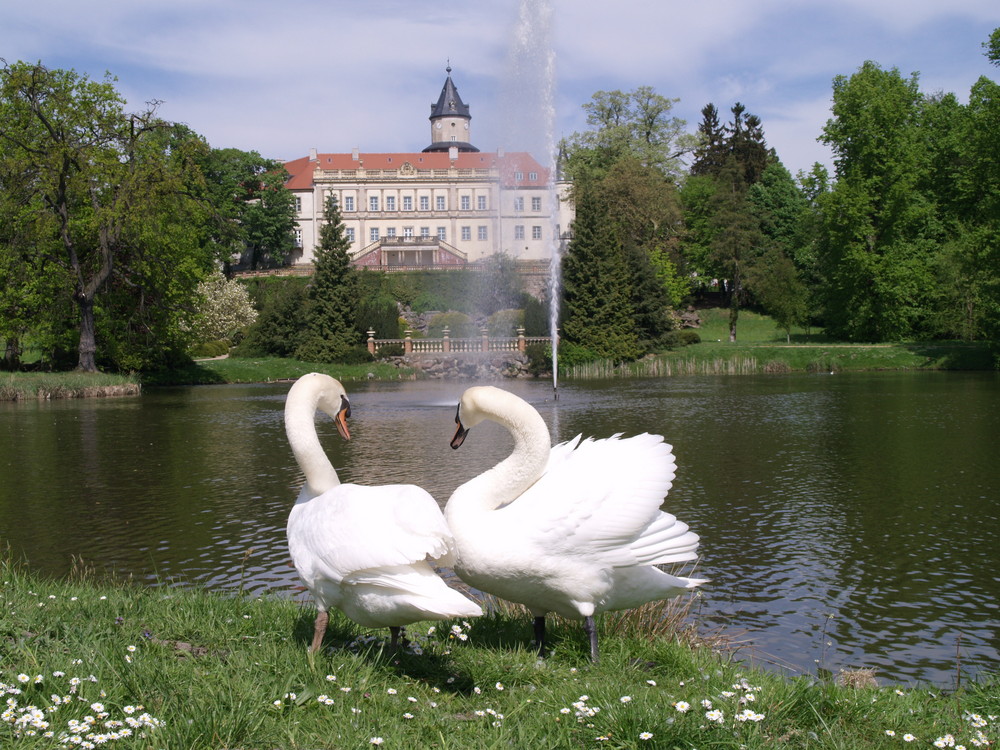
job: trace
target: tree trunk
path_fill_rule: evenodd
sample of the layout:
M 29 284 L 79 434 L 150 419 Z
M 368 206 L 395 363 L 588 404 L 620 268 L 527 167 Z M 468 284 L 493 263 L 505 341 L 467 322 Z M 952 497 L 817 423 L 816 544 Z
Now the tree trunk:
M 77 370 L 87 372 L 97 372 L 96 361 L 96 347 L 94 301 L 92 297 L 84 294 L 76 294 L 76 300 L 80 313 L 80 329 L 79 354 Z
M 20 369 L 20 352 L 21 354 L 20 342 L 18 338 L 8 338 L 6 342 L 4 357 L 4 369 L 11 371 L 16 371 Z

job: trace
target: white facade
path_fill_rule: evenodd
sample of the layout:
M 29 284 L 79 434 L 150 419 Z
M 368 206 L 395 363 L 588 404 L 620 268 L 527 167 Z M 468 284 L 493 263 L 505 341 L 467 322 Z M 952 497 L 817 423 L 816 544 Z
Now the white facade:
M 462 101 L 451 79 L 451 68 L 437 104 L 431 104 L 431 145 L 417 153 L 319 153 L 314 149 L 309 156 L 284 163 L 291 176 L 286 184 L 296 197 L 298 250 L 291 262 L 312 263 L 327 196 L 336 198 L 351 247 L 352 262 L 371 267 L 431 267 L 460 265 L 503 252 L 521 261 L 547 261 L 568 235 L 573 216 L 566 183 L 550 179 L 550 171 L 527 152 L 483 153 L 469 143 L 469 108 Z
M 292 176 L 287 184 L 297 199 L 297 220 L 302 246 L 295 263 L 310 263 L 316 246 L 327 196 L 336 198 L 356 262 L 380 248 L 386 253 L 401 253 L 409 248 L 435 246 L 469 263 L 502 251 L 519 260 L 547 260 L 568 231 L 573 209 L 565 199 L 567 184 L 549 185 L 547 171 L 528 154 L 438 153 L 354 154 L 317 154 L 285 164 Z M 419 259 L 411 255 L 409 263 L 400 256 L 384 256 L 388 261 L 363 265 L 440 265 L 426 257 Z

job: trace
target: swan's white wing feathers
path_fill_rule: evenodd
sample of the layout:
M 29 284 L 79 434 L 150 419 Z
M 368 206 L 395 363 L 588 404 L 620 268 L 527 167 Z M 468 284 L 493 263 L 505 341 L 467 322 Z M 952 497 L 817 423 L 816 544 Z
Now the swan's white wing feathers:
M 687 526 L 658 510 L 674 479 L 675 463 L 671 448 L 660 435 L 645 434 L 623 439 L 618 434 L 606 439 L 577 439 L 553 447 L 546 473 L 508 509 L 515 509 L 536 542 L 561 553 L 588 556 L 598 555 L 608 564 L 619 566 L 665 562 L 671 559 L 692 559 L 698 536 L 688 532 Z
M 314 569 L 306 577 L 321 577 L 339 581 L 360 571 L 412 564 L 430 558 L 447 563 L 452 553 L 452 539 L 440 510 L 430 494 L 415 485 L 389 485 L 372 487 L 350 484 L 342 484 L 293 509 L 288 528 L 290 550 L 297 566 L 304 560 Z

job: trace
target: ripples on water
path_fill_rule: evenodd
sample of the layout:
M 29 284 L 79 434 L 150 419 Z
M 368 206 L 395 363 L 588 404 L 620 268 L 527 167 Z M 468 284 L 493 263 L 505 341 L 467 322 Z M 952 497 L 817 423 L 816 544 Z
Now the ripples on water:
M 537 406 L 557 441 L 584 434 L 660 432 L 673 444 L 679 470 L 666 505 L 703 537 L 698 574 L 710 578 L 696 606 L 700 624 L 751 639 L 754 659 L 798 671 L 874 666 L 885 680 L 953 684 L 958 652 L 966 675 L 993 668 L 996 660 L 998 495 L 996 435 L 1000 434 L 1000 382 L 994 375 L 861 374 L 811 377 L 725 378 L 563 384 L 554 403 L 550 385 L 535 381 L 504 384 Z M 282 431 L 285 385 L 153 389 L 139 399 L 1 405 L 0 470 L 0 535 L 36 569 L 58 575 L 69 571 L 74 558 L 156 585 L 191 585 L 292 594 L 300 590 L 288 557 L 283 526 L 302 479 Z M 454 488 L 504 457 L 513 444 L 504 430 L 489 422 L 476 427 L 460 453 L 449 450 L 455 405 L 466 384 L 437 382 L 352 386 L 352 441 L 343 442 L 325 416 L 317 424 L 322 440 L 343 480 L 371 484 L 415 481 L 444 503 Z

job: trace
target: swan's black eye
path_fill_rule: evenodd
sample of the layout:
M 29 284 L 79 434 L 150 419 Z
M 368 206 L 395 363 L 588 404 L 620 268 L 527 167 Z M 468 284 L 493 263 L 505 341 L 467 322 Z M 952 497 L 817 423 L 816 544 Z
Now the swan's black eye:
M 345 417 L 350 418 L 351 416 L 351 410 L 349 401 L 346 396 L 341 395 L 342 405 L 341 410 L 345 412 Z
M 456 409 L 455 422 L 457 424 L 461 424 L 460 415 L 461 405 L 460 402 Z

